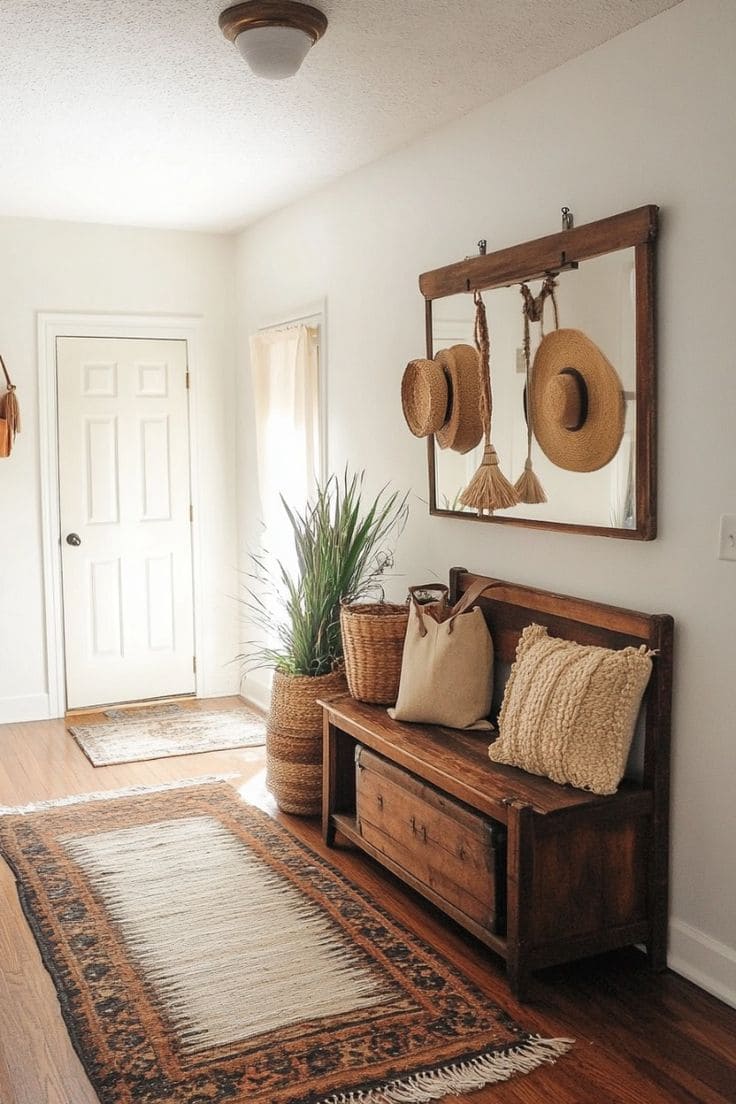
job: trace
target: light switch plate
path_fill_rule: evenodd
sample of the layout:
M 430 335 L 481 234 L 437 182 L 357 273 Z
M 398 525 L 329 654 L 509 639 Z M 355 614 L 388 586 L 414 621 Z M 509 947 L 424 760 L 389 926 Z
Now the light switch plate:
M 736 515 L 721 515 L 720 533 L 719 558 L 723 560 L 729 560 L 736 561 Z

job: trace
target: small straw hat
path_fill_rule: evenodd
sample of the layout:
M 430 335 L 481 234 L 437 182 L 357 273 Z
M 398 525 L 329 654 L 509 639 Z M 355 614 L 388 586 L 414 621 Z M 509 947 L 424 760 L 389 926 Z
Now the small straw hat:
M 469 345 L 459 344 L 436 353 L 435 360 L 444 370 L 450 382 L 450 405 L 447 419 L 435 434 L 437 442 L 442 449 L 448 448 L 463 454 L 477 446 L 483 437 L 483 428 L 480 411 L 480 388 L 479 355 L 476 349 Z
M 444 423 L 448 414 L 449 396 L 448 380 L 441 366 L 433 360 L 418 359 L 408 362 L 402 380 L 401 391 L 402 405 L 405 419 L 412 433 L 418 437 L 425 437 L 437 431 Z
M 530 388 L 533 432 L 543 452 L 557 466 L 568 471 L 591 472 L 600 469 L 616 455 L 623 435 L 625 407 L 622 385 L 617 373 L 598 346 L 579 330 L 562 328 L 551 332 L 542 339 L 535 356 Z

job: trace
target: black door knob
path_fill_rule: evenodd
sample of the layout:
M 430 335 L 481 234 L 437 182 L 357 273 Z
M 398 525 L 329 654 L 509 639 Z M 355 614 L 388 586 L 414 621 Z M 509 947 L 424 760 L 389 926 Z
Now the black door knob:
M 66 536 L 66 542 L 70 545 L 75 547 L 81 545 L 81 539 L 78 534 L 72 532 Z

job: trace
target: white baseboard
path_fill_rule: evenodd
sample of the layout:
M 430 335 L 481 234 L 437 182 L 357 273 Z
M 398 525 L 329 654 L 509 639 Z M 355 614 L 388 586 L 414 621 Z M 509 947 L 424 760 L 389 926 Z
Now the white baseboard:
M 262 672 L 255 672 L 244 679 L 240 692 L 244 699 L 251 702 L 267 714 L 270 708 L 271 685 L 272 677 L 270 673 Z
M 50 701 L 48 693 L 22 697 L 13 697 L 0 699 L 0 724 L 45 720 L 50 719 Z
M 682 921 L 676 919 L 671 921 L 669 928 L 669 941 L 668 964 L 670 968 L 730 1005 L 736 1008 L 736 950 L 720 942 Z
M 233 686 L 228 685 L 224 687 L 221 685 L 213 687 L 208 686 L 197 692 L 195 696 L 199 699 L 214 699 L 228 697 L 239 696 L 240 692 L 237 685 Z

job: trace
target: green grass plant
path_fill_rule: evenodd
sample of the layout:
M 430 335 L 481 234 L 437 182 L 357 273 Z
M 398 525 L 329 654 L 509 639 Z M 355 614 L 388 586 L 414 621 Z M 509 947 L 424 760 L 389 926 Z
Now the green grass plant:
M 274 643 L 249 642 L 240 658 L 245 671 L 267 667 L 282 673 L 314 677 L 330 673 L 339 666 L 343 655 L 340 628 L 340 601 L 383 600 L 382 576 L 393 566 L 393 546 L 408 516 L 407 496 L 383 488 L 376 497 L 365 503 L 364 473 L 349 475 L 347 469 L 341 477 L 333 475 L 317 487 L 315 494 L 303 511 L 296 510 L 281 497 L 293 534 L 297 568 L 295 572 L 278 559 L 274 562 L 264 555 L 253 556 L 253 565 L 243 599 L 247 621 L 258 627 L 262 639 Z

